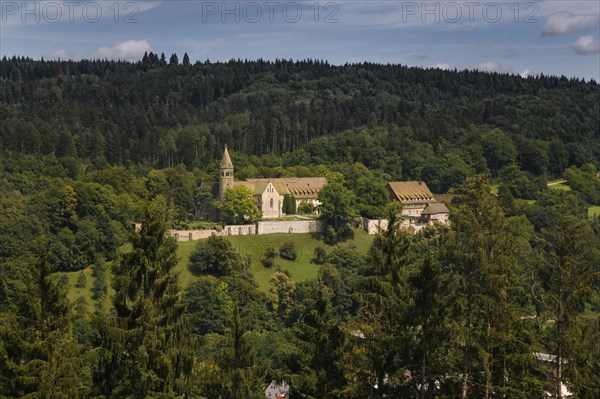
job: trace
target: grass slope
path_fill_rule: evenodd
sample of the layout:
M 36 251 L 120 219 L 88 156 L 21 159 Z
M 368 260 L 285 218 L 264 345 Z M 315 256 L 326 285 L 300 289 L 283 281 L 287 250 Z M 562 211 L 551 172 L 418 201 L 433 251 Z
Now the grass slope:
M 252 262 L 250 271 L 256 280 L 261 290 L 265 291 L 269 290 L 269 279 L 278 267 L 289 271 L 294 281 L 299 282 L 316 278 L 319 266 L 311 263 L 315 248 L 319 246 L 325 246 L 328 252 L 335 247 L 325 245 L 316 234 L 270 234 L 268 235 L 258 235 L 236 236 L 227 237 L 238 252 L 243 255 L 251 255 Z M 188 270 L 189 257 L 197 245 L 197 241 L 179 243 L 178 255 L 180 259 L 177 270 L 180 274 L 180 283 L 183 288 L 192 282 L 197 278 Z M 291 242 L 295 244 L 299 256 L 294 262 L 277 257 L 273 268 L 265 268 L 261 262 L 268 247 L 274 247 L 278 254 L 280 245 L 287 242 Z M 354 238 L 338 245 L 342 246 L 355 245 L 359 253 L 366 254 L 374 237 L 367 235 L 362 229 L 356 229 Z
M 564 183 L 558 183 L 560 184 L 556 184 L 548 185 L 548 187 L 552 189 L 566 191 L 570 191 L 572 190 L 570 186 Z
M 228 237 L 237 251 L 241 254 L 251 256 L 252 262 L 250 271 L 256 280 L 261 290 L 268 291 L 270 277 L 275 271 L 277 267 L 290 272 L 293 280 L 299 282 L 316 278 L 319 266 L 311 263 L 315 248 L 322 245 L 329 252 L 336 247 L 325 245 L 318 235 L 308 234 L 273 234 L 271 235 L 259 235 L 237 236 Z M 83 270 L 86 277 L 86 287 L 82 288 L 75 287 L 80 272 L 57 273 L 57 275 L 67 275 L 69 279 L 69 298 L 71 302 L 77 301 L 79 297 L 84 297 L 89 313 L 94 311 L 95 302 L 92 298 L 92 290 L 94 279 L 91 268 Z M 180 259 L 175 269 L 179 276 L 180 287 L 184 288 L 197 279 L 188 269 L 189 257 L 197 245 L 198 241 L 191 241 L 187 242 L 179 242 L 177 254 Z M 277 257 L 275 261 L 276 266 L 272 268 L 265 268 L 261 262 L 268 247 L 273 246 L 279 253 L 279 247 L 286 242 L 294 242 L 298 253 L 298 257 L 294 262 Z M 354 245 L 361 254 L 366 254 L 374 238 L 361 229 L 356 229 L 354 238 L 338 245 L 344 247 L 345 246 Z M 109 309 L 110 303 L 108 297 L 105 303 L 105 309 Z M 110 272 L 107 272 L 107 278 L 110 288 Z M 113 295 L 113 291 L 109 288 L 109 298 Z M 125 245 L 122 251 L 126 251 L 130 246 Z

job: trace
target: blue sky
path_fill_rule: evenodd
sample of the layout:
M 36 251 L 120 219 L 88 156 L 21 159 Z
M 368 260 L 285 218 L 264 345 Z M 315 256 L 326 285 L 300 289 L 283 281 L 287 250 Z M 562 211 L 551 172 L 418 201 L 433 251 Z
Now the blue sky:
M 477 69 L 527 75 L 540 73 L 600 80 L 600 4 L 599 0 L 533 1 L 352 1 L 286 0 L 230 1 L 168 0 L 160 1 L 72 0 L 14 1 L 0 0 L 0 54 L 63 59 L 106 58 L 137 60 L 147 51 L 164 52 L 168 58 L 173 51 L 181 58 L 186 51 L 192 60 L 224 61 L 233 58 L 262 59 L 325 59 L 334 64 L 365 61 L 455 69 Z

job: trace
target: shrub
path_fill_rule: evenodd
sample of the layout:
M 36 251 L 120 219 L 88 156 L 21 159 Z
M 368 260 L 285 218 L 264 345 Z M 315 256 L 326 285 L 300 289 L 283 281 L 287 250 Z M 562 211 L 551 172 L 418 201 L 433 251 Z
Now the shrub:
M 95 278 L 92 290 L 93 294 L 92 299 L 99 301 L 107 295 L 108 289 L 107 279 L 106 274 L 106 270 L 105 266 L 101 263 L 96 263 L 93 267 L 93 275 Z
M 68 287 L 69 283 L 69 279 L 67 275 L 64 274 L 60 276 L 58 280 L 59 284 L 65 287 Z
M 269 268 L 273 267 L 275 259 L 277 255 L 276 251 L 274 247 L 270 247 L 266 249 L 262 262 L 264 266 Z
M 319 246 L 314 249 L 314 257 L 311 261 L 316 264 L 321 265 L 325 263 L 327 258 L 327 252 L 325 248 Z
M 305 200 L 301 201 L 297 209 L 297 212 L 301 214 L 312 214 L 315 212 L 315 208 L 312 202 L 311 202 Z
M 77 288 L 85 288 L 87 283 L 87 279 L 86 276 L 83 271 L 79 273 L 75 286 Z
M 284 259 L 291 260 L 293 261 L 296 260 L 298 255 L 294 243 L 290 242 L 289 242 L 282 244 L 279 250 L 280 257 Z

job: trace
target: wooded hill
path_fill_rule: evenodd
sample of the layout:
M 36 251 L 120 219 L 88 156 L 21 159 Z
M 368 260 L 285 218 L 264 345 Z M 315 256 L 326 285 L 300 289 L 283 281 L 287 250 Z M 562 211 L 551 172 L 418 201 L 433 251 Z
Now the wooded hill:
M 532 174 L 558 176 L 570 165 L 600 162 L 600 86 L 593 81 L 544 76 L 523 78 L 513 75 L 467 71 L 448 71 L 366 63 L 334 66 L 322 61 L 232 61 L 225 63 L 199 62 L 192 65 L 186 55 L 181 65 L 174 54 L 169 61 L 151 53 L 137 63 L 110 61 L 36 61 L 26 58 L 4 58 L 0 63 L 0 151 L 29 154 L 54 154 L 58 157 L 73 157 L 90 162 L 97 167 L 138 163 L 160 168 L 182 163 L 213 172 L 225 144 L 238 154 L 238 166 L 242 155 L 267 156 L 271 164 L 304 165 L 338 162 L 361 162 L 370 169 L 381 169 L 395 179 L 432 178 L 426 173 L 442 159 L 449 167 L 465 168 L 469 171 L 497 173 L 501 168 L 513 162 Z M 449 187 L 433 187 L 438 191 Z

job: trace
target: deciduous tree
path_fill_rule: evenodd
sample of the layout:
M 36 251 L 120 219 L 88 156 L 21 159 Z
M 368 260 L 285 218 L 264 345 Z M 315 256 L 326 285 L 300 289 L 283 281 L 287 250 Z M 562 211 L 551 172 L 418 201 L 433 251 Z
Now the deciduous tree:
M 228 223 L 235 224 L 240 224 L 253 223 L 262 217 L 262 213 L 258 207 L 253 196 L 253 192 L 248 188 L 244 186 L 237 186 L 226 190 L 225 191 L 225 198 L 222 202 L 217 203 L 217 207 L 223 212 L 223 216 Z

